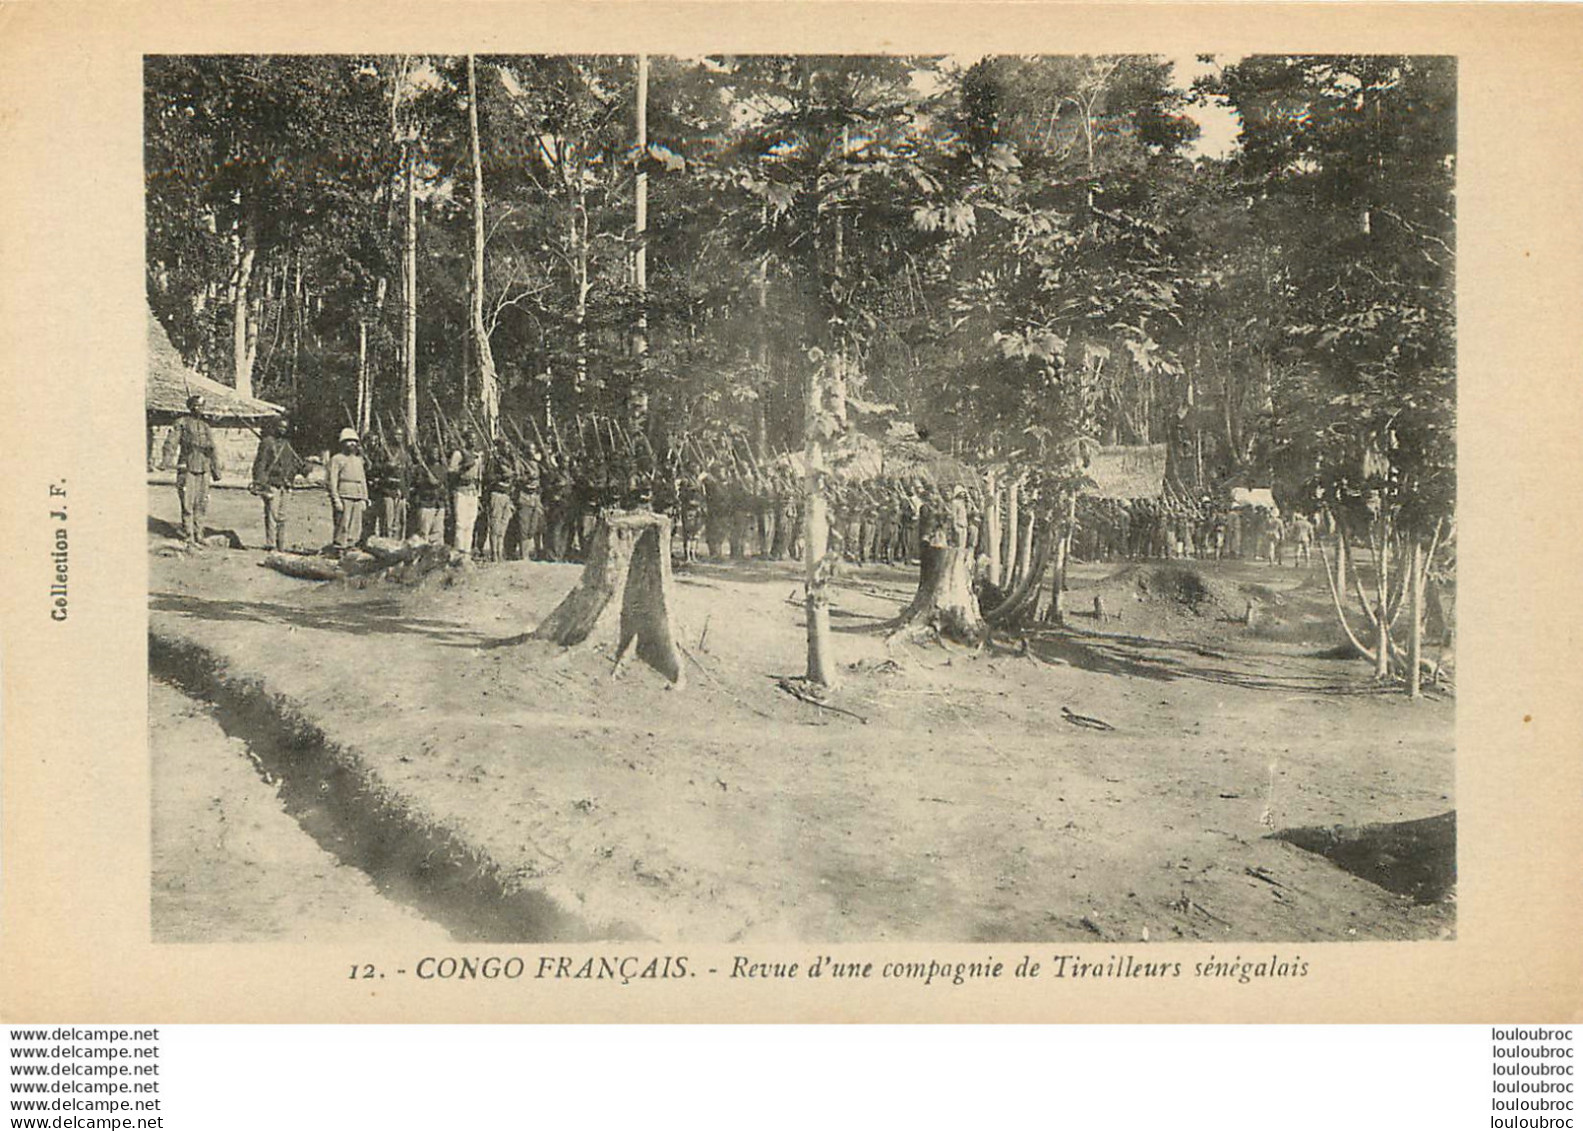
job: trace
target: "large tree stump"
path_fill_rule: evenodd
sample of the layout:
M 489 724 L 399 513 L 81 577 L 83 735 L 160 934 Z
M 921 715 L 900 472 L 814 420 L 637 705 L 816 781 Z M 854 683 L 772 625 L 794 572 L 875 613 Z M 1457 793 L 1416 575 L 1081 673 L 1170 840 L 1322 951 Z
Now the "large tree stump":
M 926 544 L 921 548 L 920 581 L 912 601 L 895 622 L 897 631 L 927 627 L 949 638 L 966 643 L 979 643 L 984 636 L 986 628 L 977 597 L 972 591 L 969 552 L 959 547 Z
M 570 648 L 598 635 L 614 637 L 616 666 L 624 660 L 630 650 L 677 686 L 685 682 L 672 617 L 672 585 L 670 547 L 670 520 L 665 516 L 647 512 L 615 513 L 600 519 L 580 581 L 530 635 L 531 639 L 550 641 Z M 620 595 L 619 613 L 614 600 Z

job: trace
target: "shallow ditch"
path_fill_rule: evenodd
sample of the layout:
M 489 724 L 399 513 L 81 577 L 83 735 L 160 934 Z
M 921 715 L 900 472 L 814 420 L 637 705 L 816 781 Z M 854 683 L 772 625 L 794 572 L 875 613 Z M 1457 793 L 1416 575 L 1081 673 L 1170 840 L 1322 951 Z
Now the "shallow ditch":
M 228 676 L 222 663 L 204 648 L 149 633 L 150 673 L 188 695 L 210 704 L 224 733 L 245 743 L 261 772 L 278 781 L 281 805 L 309 836 L 342 864 L 366 873 L 382 896 L 413 909 L 463 942 L 539 942 L 639 936 L 636 930 L 615 928 L 595 932 L 542 893 L 510 882 L 490 860 L 374 782 L 354 752 L 333 742 L 286 698 L 269 693 L 258 681 Z

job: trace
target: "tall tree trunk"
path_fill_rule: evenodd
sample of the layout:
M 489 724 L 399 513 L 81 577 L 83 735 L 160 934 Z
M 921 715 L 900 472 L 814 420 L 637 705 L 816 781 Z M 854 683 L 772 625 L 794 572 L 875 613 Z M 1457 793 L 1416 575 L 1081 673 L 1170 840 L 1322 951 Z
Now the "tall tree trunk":
M 824 374 L 821 366 L 810 366 L 804 392 L 805 434 L 805 463 L 803 521 L 804 558 L 806 581 L 805 610 L 807 629 L 807 680 L 828 687 L 834 685 L 837 670 L 832 653 L 829 607 L 829 571 L 832 565 L 828 560 L 829 525 L 824 488 L 824 431 L 826 424 L 823 401 Z M 835 364 L 834 353 L 822 363 L 826 368 Z
M 1059 626 L 1064 626 L 1066 581 L 1076 523 L 1077 496 L 1075 492 L 1067 498 L 1066 511 L 1057 546 L 1051 600 L 1047 620 Z
M 1337 559 L 1335 567 L 1335 583 L 1338 591 L 1344 595 L 1347 593 L 1347 580 L 1349 549 L 1345 528 L 1341 526 L 1338 521 L 1336 532 L 1336 543 Z
M 1424 607 L 1424 575 L 1426 566 L 1423 543 L 1415 536 L 1412 541 L 1412 557 L 1410 565 L 1410 614 L 1408 661 L 1408 686 L 1410 698 L 1421 697 L 1421 674 Z
M 468 96 L 468 118 L 472 175 L 473 249 L 470 296 L 470 316 L 473 345 L 479 371 L 479 396 L 486 441 L 493 441 L 498 434 L 500 409 L 498 380 L 490 342 L 483 315 L 485 280 L 485 204 L 477 105 L 478 101 L 475 56 L 467 55 Z
M 575 255 L 575 289 L 574 316 L 576 351 L 574 374 L 574 392 L 580 396 L 586 388 L 588 369 L 587 299 L 590 292 L 585 204 L 585 194 L 579 188 L 577 207 L 570 217 L 569 230 Z
M 768 324 L 769 259 L 767 255 L 761 257 L 756 283 L 758 313 L 757 340 L 758 395 L 755 401 L 755 449 L 758 460 L 767 460 L 769 456 L 765 399 L 769 388 L 770 356 L 770 338 Z
M 1020 520 L 1021 526 L 1017 540 L 1016 562 L 1013 572 L 1013 586 L 1028 578 L 1037 519 L 1034 507 L 1025 508 Z
M 371 413 L 371 384 L 367 349 L 368 327 L 367 318 L 359 318 L 358 325 L 357 411 L 356 416 L 356 426 L 360 434 L 366 439 L 368 433 Z
M 405 221 L 403 236 L 402 294 L 403 310 L 403 376 L 406 426 L 410 440 L 418 437 L 417 331 L 417 217 L 415 183 L 415 139 L 409 139 L 403 144 Z
M 1389 677 L 1389 637 L 1390 623 L 1388 603 L 1389 579 L 1389 530 L 1385 520 L 1381 518 L 1381 534 L 1374 547 L 1378 601 L 1375 679 L 1383 681 Z
M 1014 568 L 1017 554 L 1017 543 L 1019 524 L 1019 501 L 1021 480 L 1020 476 L 1011 480 L 1007 486 L 1007 509 L 1003 534 L 1003 543 L 1000 554 L 1000 574 L 996 579 L 998 587 L 1007 592 L 1012 586 Z
M 252 396 L 252 353 L 249 340 L 250 282 L 256 255 L 256 249 L 249 225 L 239 216 L 232 230 L 233 269 L 229 296 L 232 316 L 232 338 L 233 384 L 239 395 Z M 241 201 L 239 193 L 235 201 L 240 207 Z
M 302 339 L 302 326 L 304 318 L 303 299 L 303 275 L 300 249 L 293 256 L 293 273 L 291 302 L 292 312 L 291 337 L 290 386 L 293 404 L 299 403 L 299 370 Z
M 988 559 L 987 576 L 998 588 L 1000 579 L 1001 505 L 998 478 L 996 471 L 986 473 L 985 488 L 984 544 Z
M 648 394 L 644 367 L 648 350 L 647 273 L 648 183 L 644 163 L 648 147 L 647 110 L 649 75 L 649 63 L 647 55 L 639 54 L 637 62 L 636 124 L 636 145 L 639 162 L 635 179 L 635 226 L 634 285 L 638 299 L 637 325 L 633 348 L 640 364 L 630 395 L 630 421 L 633 431 L 647 433 Z

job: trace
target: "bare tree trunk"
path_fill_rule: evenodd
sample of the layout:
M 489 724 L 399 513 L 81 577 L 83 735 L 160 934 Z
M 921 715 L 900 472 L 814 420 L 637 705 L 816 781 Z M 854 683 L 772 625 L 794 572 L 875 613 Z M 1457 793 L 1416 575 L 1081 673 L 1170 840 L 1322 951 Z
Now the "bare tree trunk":
M 1001 515 L 999 489 L 996 471 L 989 471 L 985 479 L 985 506 L 983 540 L 988 560 L 987 575 L 991 582 L 998 586 L 1000 574 Z
M 467 55 L 468 110 L 473 196 L 473 253 L 470 302 L 470 317 L 473 343 L 479 370 L 479 392 L 482 419 L 487 441 L 493 441 L 498 434 L 500 409 L 497 373 L 483 314 L 485 279 L 485 205 L 477 106 L 478 101 L 475 56 Z
M 1378 602 L 1375 679 L 1383 681 L 1389 677 L 1390 642 L 1389 638 L 1390 622 L 1387 596 L 1389 589 L 1389 554 L 1390 538 L 1386 520 L 1381 518 L 1381 535 L 1375 543 L 1374 554 L 1376 561 L 1376 577 Z
M 761 461 L 769 458 L 765 397 L 769 386 L 770 356 L 770 339 L 768 321 L 769 260 L 767 255 L 761 257 L 756 281 L 757 303 L 759 314 L 757 333 L 758 394 L 755 403 L 755 453 Z
M 366 318 L 360 318 L 358 324 L 357 410 L 356 415 L 356 426 L 360 434 L 366 439 L 369 428 L 371 409 L 371 400 L 370 377 L 367 353 L 368 324 Z
M 300 250 L 294 254 L 292 294 L 292 352 L 290 366 L 290 385 L 294 404 L 299 401 L 299 370 L 302 339 L 302 324 L 304 319 L 303 296 L 303 277 Z
M 1013 576 L 1013 584 L 1016 585 L 1028 577 L 1031 560 L 1037 517 L 1036 513 L 1032 507 L 1027 507 L 1021 517 L 1021 528 L 1018 536 L 1016 560 Z
M 415 138 L 404 143 L 404 176 L 405 222 L 403 238 L 403 353 L 405 408 L 405 422 L 410 438 L 415 440 L 418 435 L 418 397 L 416 348 L 417 340 L 417 220 L 415 184 Z
M 634 285 L 638 298 L 637 329 L 633 348 L 639 361 L 639 371 L 634 380 L 630 402 L 630 423 L 635 431 L 647 431 L 648 395 L 643 366 L 648 350 L 647 277 L 648 182 L 642 163 L 647 153 L 647 111 L 649 72 L 648 56 L 640 54 L 637 61 L 636 124 L 636 145 L 639 162 L 635 179 L 635 226 Z
M 570 219 L 570 231 L 575 253 L 575 279 L 576 293 L 574 307 L 574 317 L 576 350 L 574 374 L 574 391 L 580 395 L 586 387 L 588 367 L 587 299 L 591 289 L 589 281 L 586 222 L 580 228 L 579 215 L 586 217 L 583 192 L 579 190 L 577 207 Z
M 252 355 L 249 344 L 250 281 L 256 254 L 251 232 L 239 215 L 232 232 L 233 268 L 230 290 L 232 326 L 233 384 L 239 395 L 252 396 Z M 241 201 L 239 193 L 235 201 L 240 207 Z
M 1054 545 L 1046 534 L 1037 539 L 1027 571 L 1017 582 L 999 605 L 985 612 L 984 616 L 990 623 L 1009 626 L 1026 621 L 1030 612 L 1037 618 L 1042 597 L 1042 581 L 1048 569 Z
M 1003 591 L 1011 589 L 1017 553 L 1017 541 L 1019 525 L 1019 501 L 1021 480 L 1020 476 L 1011 480 L 1007 486 L 1007 510 L 1001 550 L 1000 572 L 996 579 L 998 585 Z
M 1077 497 L 1075 491 L 1067 500 L 1065 520 L 1059 536 L 1048 621 L 1060 626 L 1064 626 L 1066 580 L 1076 522 L 1076 511 Z
M 828 560 L 829 523 L 824 488 L 824 429 L 826 423 L 823 402 L 824 375 L 820 366 L 810 366 L 804 392 L 805 430 L 804 526 L 803 534 L 806 581 L 805 610 L 807 626 L 807 660 L 806 677 L 810 682 L 828 687 L 833 686 L 836 678 L 836 667 L 832 653 L 828 587 L 831 564 Z M 822 364 L 827 367 L 836 364 L 833 353 Z
M 1410 698 L 1421 697 L 1421 673 L 1424 606 L 1424 574 L 1426 565 L 1422 541 L 1414 537 L 1412 545 L 1412 557 L 1410 567 L 1410 615 L 1408 661 L 1408 686 Z
M 1338 521 L 1336 535 L 1337 559 L 1335 567 L 1336 574 L 1335 583 L 1339 592 L 1345 595 L 1347 591 L 1347 578 L 1349 547 L 1345 529 Z

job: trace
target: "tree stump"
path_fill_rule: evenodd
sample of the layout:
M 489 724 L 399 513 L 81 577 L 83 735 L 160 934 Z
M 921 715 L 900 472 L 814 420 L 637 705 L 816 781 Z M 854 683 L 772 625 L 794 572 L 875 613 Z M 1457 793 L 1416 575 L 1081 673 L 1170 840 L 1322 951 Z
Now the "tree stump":
M 614 513 L 600 519 L 580 581 L 530 635 L 530 639 L 550 641 L 565 647 L 577 646 L 597 634 L 614 637 L 616 667 L 620 666 L 630 650 L 677 686 L 685 682 L 672 616 L 672 587 L 669 518 L 647 512 Z M 615 599 L 620 594 L 619 613 Z
M 896 621 L 896 631 L 928 627 L 949 638 L 966 643 L 979 643 L 986 631 L 985 621 L 972 588 L 968 552 L 957 546 L 924 545 L 921 549 L 919 586 L 912 601 Z

